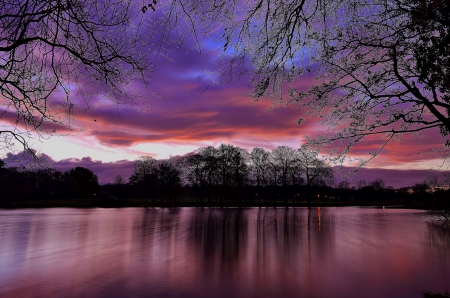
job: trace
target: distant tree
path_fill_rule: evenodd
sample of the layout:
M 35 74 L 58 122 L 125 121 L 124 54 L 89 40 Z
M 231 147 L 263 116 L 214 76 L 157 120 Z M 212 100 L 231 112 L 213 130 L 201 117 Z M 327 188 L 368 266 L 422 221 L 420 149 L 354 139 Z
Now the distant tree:
M 37 182 L 36 196 L 42 199 L 59 198 L 67 196 L 67 191 L 65 188 L 65 184 L 64 177 L 63 173 L 55 169 L 49 168 L 40 168 L 32 172 L 36 176 Z
M 297 153 L 295 149 L 291 147 L 287 146 L 280 146 L 272 150 L 271 155 L 272 164 L 274 169 L 274 173 L 278 177 L 274 177 L 278 185 L 281 185 L 284 192 L 285 203 L 287 203 L 287 191 L 288 185 L 292 185 L 292 175 L 293 171 L 296 171 L 297 161 Z
M 148 156 L 140 156 L 134 163 L 134 169 L 132 174 L 129 179 L 130 184 L 137 190 L 138 194 L 145 197 L 145 203 L 148 204 L 148 196 L 152 197 L 154 203 L 156 193 L 157 181 L 157 164 L 156 160 L 152 157 Z
M 350 189 L 350 185 L 348 181 L 349 180 L 345 180 L 340 182 L 339 182 L 337 186 L 337 188 L 342 189 Z
M 82 198 L 87 199 L 99 194 L 100 187 L 98 181 L 98 177 L 90 170 L 86 168 L 82 167 L 76 167 L 64 173 L 65 180 L 66 180 L 69 186 L 70 191 L 72 195 L 78 198 Z
M 198 154 L 202 157 L 203 163 L 203 167 L 205 174 L 205 180 L 207 188 L 208 203 L 211 203 L 213 186 L 218 184 L 219 170 L 218 163 L 219 165 L 218 150 L 212 146 L 203 147 L 198 149 Z
M 113 180 L 114 185 L 115 184 L 117 184 L 121 185 L 126 184 L 126 182 L 122 175 L 119 174 L 115 176 Z
M 157 167 L 156 178 L 157 176 L 157 184 L 160 190 L 161 200 L 165 197 L 169 199 L 170 201 L 177 200 L 178 196 L 179 189 L 181 188 L 181 172 L 172 158 L 160 161 Z
M 203 156 L 197 153 L 196 154 L 188 155 L 184 157 L 179 161 L 183 176 L 186 184 L 190 185 L 194 187 L 196 191 L 196 196 L 197 202 L 201 200 L 203 203 L 203 197 L 205 185 L 207 184 L 206 177 L 205 166 Z
M 385 182 L 385 181 L 379 178 L 378 178 L 371 182 L 370 182 L 368 186 L 369 186 L 375 191 L 379 192 L 385 190 L 386 187 Z
M 254 178 L 258 187 L 262 185 L 267 185 L 267 169 L 270 164 L 270 152 L 263 149 L 263 148 L 256 147 L 251 150 L 250 156 L 250 163 L 252 171 Z
M 311 186 L 322 186 L 329 185 L 334 183 L 334 173 L 332 168 L 327 164 L 323 160 L 319 159 L 317 151 L 309 150 L 307 147 L 303 146 L 298 149 L 298 160 L 299 168 L 303 175 L 308 191 L 310 192 Z M 308 206 L 311 206 L 311 195 L 313 194 L 307 193 Z
M 323 160 L 319 159 L 317 151 L 309 150 L 305 147 L 298 148 L 298 159 L 299 167 L 303 174 L 305 179 L 306 186 L 319 185 L 329 185 L 333 184 L 334 180 L 334 174 L 332 168 L 327 164 Z
M 246 155 L 249 154 L 242 149 L 243 148 L 236 147 L 230 144 L 220 144 L 217 149 L 217 161 L 219 180 L 222 189 L 221 193 L 221 200 L 225 196 L 229 195 L 229 192 L 233 189 L 242 188 L 247 179 L 248 169 L 246 162 Z M 235 192 L 234 195 L 238 195 Z
M 430 188 L 428 184 L 426 183 L 416 183 L 411 187 L 412 189 L 414 194 L 422 194 L 422 195 L 426 193 Z
M 357 189 L 360 190 L 367 186 L 367 183 L 365 179 L 362 179 L 358 181 L 356 187 L 357 185 Z
M 230 151 L 231 157 L 231 161 L 230 165 L 232 185 L 233 185 L 235 191 L 233 195 L 238 199 L 241 200 L 241 197 L 244 185 L 248 183 L 249 179 L 249 168 L 248 166 L 249 154 L 244 148 L 235 147 Z
M 262 190 L 268 185 L 269 175 L 269 167 L 271 166 L 270 157 L 270 152 L 263 149 L 263 148 L 256 147 L 251 150 L 250 156 L 250 172 L 252 176 L 256 183 L 257 191 L 256 196 L 257 194 L 258 203 L 261 204 L 261 198 L 264 194 L 266 192 Z
M 217 158 L 218 182 L 221 186 L 221 199 L 223 199 L 223 196 L 226 195 L 232 182 L 231 179 L 231 170 L 232 156 L 235 150 L 234 146 L 230 144 L 220 144 L 216 150 L 217 154 Z

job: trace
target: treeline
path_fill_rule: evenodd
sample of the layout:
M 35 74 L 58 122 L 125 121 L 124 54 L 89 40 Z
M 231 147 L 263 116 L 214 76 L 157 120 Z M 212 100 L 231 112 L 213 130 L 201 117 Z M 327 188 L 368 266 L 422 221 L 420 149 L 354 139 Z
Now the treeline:
M 285 201 L 300 199 L 301 195 L 311 201 L 310 190 L 315 187 L 331 185 L 335 182 L 332 168 L 323 160 L 319 156 L 317 151 L 308 150 L 304 146 L 297 149 L 286 146 L 281 146 L 269 151 L 259 148 L 254 148 L 250 153 L 244 149 L 228 144 L 222 144 L 217 147 L 209 146 L 197 149 L 196 153 L 179 158 L 173 158 L 159 161 L 147 156 L 136 159 L 134 166 L 134 171 L 129 180 L 128 185 L 137 196 L 153 201 L 158 198 L 176 201 L 180 196 L 181 192 L 195 198 L 196 202 L 219 203 L 223 204 L 245 200 L 270 202 L 280 199 Z M 115 184 L 108 187 L 119 189 L 118 182 L 124 180 L 118 176 Z
M 54 198 L 89 198 L 103 196 L 119 198 L 141 198 L 148 202 L 154 202 L 158 199 L 175 203 L 180 197 L 187 196 L 193 197 L 197 202 L 226 203 L 247 200 L 255 200 L 259 202 L 274 202 L 281 199 L 285 201 L 306 198 L 310 201 L 310 191 L 315 187 L 323 187 L 334 183 L 333 169 L 320 158 L 317 151 L 307 150 L 304 146 L 296 149 L 283 145 L 270 151 L 255 147 L 251 152 L 229 144 L 222 144 L 217 147 L 209 146 L 198 149 L 195 153 L 182 157 L 159 160 L 146 156 L 138 158 L 134 163 L 133 173 L 127 181 L 119 174 L 112 183 L 101 187 L 98 183 L 98 178 L 91 170 L 81 167 L 77 167 L 66 172 L 50 169 L 28 170 L 24 168 L 7 168 L 2 161 L 0 169 L 0 185 L 3 200 L 45 199 Z
M 385 185 L 384 181 L 380 179 L 370 182 L 359 180 L 356 187 L 350 187 L 347 181 L 335 184 L 333 169 L 319 155 L 317 151 L 309 150 L 305 147 L 295 148 L 287 146 L 280 146 L 270 151 L 260 148 L 255 148 L 250 152 L 229 144 L 222 144 L 217 147 L 209 146 L 200 148 L 194 153 L 181 157 L 158 160 L 146 155 L 135 160 L 133 172 L 128 181 L 118 174 L 112 183 L 100 186 L 97 177 L 91 170 L 79 166 L 66 172 L 50 169 L 28 170 L 24 168 L 7 167 L 0 159 L 0 172 L 1 204 L 19 200 L 82 199 L 124 200 L 130 198 L 140 199 L 144 204 L 163 202 L 179 202 L 180 198 L 187 199 L 199 204 L 226 205 L 235 205 L 243 203 L 271 205 L 282 204 L 298 204 L 302 202 L 309 206 L 323 200 L 373 202 L 394 201 L 403 204 L 430 200 L 445 201 L 449 196 L 449 191 L 438 187 L 438 181 L 434 179 L 403 189 L 395 189 Z
M 0 159 L 0 193 L 1 203 L 31 199 L 47 200 L 48 199 L 89 198 L 100 195 L 101 188 L 98 182 L 98 177 L 89 169 L 82 167 L 77 167 L 65 172 L 49 168 L 42 168 L 31 170 L 21 167 L 6 167 L 4 162 Z

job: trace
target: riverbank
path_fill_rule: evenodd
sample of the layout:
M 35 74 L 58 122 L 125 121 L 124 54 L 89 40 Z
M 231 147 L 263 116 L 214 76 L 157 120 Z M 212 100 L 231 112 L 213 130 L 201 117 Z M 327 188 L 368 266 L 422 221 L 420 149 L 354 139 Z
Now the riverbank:
M 286 202 L 283 200 L 278 200 L 274 202 L 234 200 L 235 201 L 204 201 L 202 202 L 192 198 L 182 198 L 176 201 L 167 201 L 159 199 L 152 200 L 148 200 L 136 198 L 124 199 L 110 198 L 88 199 L 60 199 L 38 200 L 27 200 L 3 202 L 0 206 L 0 208 L 42 208 L 65 207 L 86 208 L 99 207 L 108 208 L 131 207 L 160 207 L 164 208 L 183 207 L 221 207 L 226 208 L 237 207 L 241 208 L 256 207 L 308 207 L 308 202 L 305 200 L 295 201 L 289 200 Z M 394 208 L 432 209 L 433 205 L 422 202 L 412 202 L 408 203 L 396 201 L 373 201 L 367 200 L 363 201 L 353 200 L 329 200 L 316 200 L 311 203 L 311 207 L 346 207 L 350 206 L 363 207 Z

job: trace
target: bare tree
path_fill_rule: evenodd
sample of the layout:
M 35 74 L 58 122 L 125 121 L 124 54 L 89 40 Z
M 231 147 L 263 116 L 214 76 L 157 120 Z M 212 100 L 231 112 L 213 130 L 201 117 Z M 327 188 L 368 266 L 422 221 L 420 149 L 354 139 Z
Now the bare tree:
M 122 185 L 126 184 L 126 180 L 124 179 L 122 175 L 119 174 L 115 176 L 113 180 L 113 184 Z
M 251 150 L 250 156 L 250 172 L 256 182 L 258 203 L 259 205 L 261 202 L 261 197 L 264 193 L 262 189 L 268 185 L 268 173 L 270 165 L 270 153 L 262 148 L 256 147 Z
M 160 190 L 161 202 L 165 196 L 171 201 L 177 201 L 179 191 L 181 187 L 181 172 L 173 158 L 168 158 L 170 159 L 163 160 L 159 162 L 156 175 L 157 176 L 158 186 Z
M 441 0 L 375 0 L 370 2 L 359 0 L 299 0 L 277 1 L 264 0 L 250 1 L 179 1 L 173 0 L 164 5 L 156 0 L 148 8 L 171 7 L 173 12 L 180 11 L 179 16 L 185 16 L 196 37 L 208 34 L 223 41 L 224 58 L 229 62 L 224 70 L 225 76 L 246 74 L 251 76 L 254 88 L 252 95 L 257 100 L 263 97 L 271 97 L 278 103 L 297 103 L 303 106 L 304 115 L 299 115 L 299 123 L 317 116 L 327 128 L 328 132 L 315 139 L 316 145 L 332 145 L 328 148 L 340 162 L 356 143 L 371 135 L 381 136 L 384 142 L 378 149 L 371 153 L 374 157 L 390 141 L 400 139 L 404 133 L 416 134 L 427 129 L 439 129 L 448 150 L 450 143 L 448 137 L 450 130 L 450 70 L 448 46 L 450 39 L 450 2 Z M 316 81 L 310 90 L 297 89 L 297 82 L 300 77 Z M 282 89 L 289 82 L 289 93 Z
M 290 173 L 294 168 L 297 161 L 297 153 L 295 149 L 291 147 L 287 146 L 280 146 L 272 150 L 271 154 L 274 165 L 279 169 L 280 173 L 280 180 L 281 184 L 285 187 L 290 184 L 290 180 L 291 176 Z
M 42 135 L 54 134 L 67 129 L 72 123 L 72 119 L 75 114 L 87 111 L 91 108 L 91 102 L 98 94 L 97 88 L 105 92 L 104 97 L 118 105 L 129 103 L 136 95 L 129 82 L 133 80 L 145 81 L 151 67 L 142 49 L 144 42 L 152 37 L 142 35 L 141 27 L 146 26 L 139 6 L 131 1 L 63 0 L 21 0 L 19 1 L 0 1 L 0 119 L 7 124 L 0 127 L 1 149 L 10 150 L 12 143 L 19 142 L 25 149 L 29 149 L 27 141 L 32 132 Z
M 146 203 L 148 203 L 148 197 L 151 196 L 154 203 L 157 183 L 157 174 L 158 170 L 156 161 L 153 157 L 147 156 L 142 156 L 136 160 L 135 159 L 133 173 L 129 179 L 130 184 L 136 187 L 140 195 L 145 197 Z
M 361 179 L 363 180 L 359 180 L 356 185 L 357 189 L 360 190 L 366 187 L 367 185 L 367 183 L 365 179 Z
M 197 154 L 188 155 L 184 157 L 179 161 L 182 171 L 182 175 L 185 184 L 193 186 L 196 190 L 196 198 L 197 202 L 203 202 L 204 189 L 207 183 L 206 178 L 205 165 L 204 160 L 202 155 L 195 153 Z
M 212 146 L 203 147 L 198 149 L 198 154 L 202 157 L 205 174 L 205 180 L 207 187 L 208 203 L 211 203 L 213 186 L 218 183 L 218 165 L 219 161 L 218 154 L 219 156 L 217 149 Z
M 327 185 L 334 183 L 334 175 L 333 170 L 331 167 L 318 157 L 318 151 L 310 150 L 303 146 L 298 149 L 298 157 L 297 161 L 299 165 L 299 168 L 303 175 L 307 188 L 308 193 L 307 194 L 308 206 L 311 206 L 311 195 L 310 190 L 311 186 L 318 185 L 322 186 Z
M 296 171 L 297 157 L 297 153 L 295 149 L 291 147 L 287 146 L 280 146 L 272 150 L 271 155 L 272 163 L 274 167 L 278 173 L 279 183 L 283 188 L 285 192 L 287 191 L 288 185 L 292 185 L 292 172 Z M 287 193 L 284 193 L 285 202 L 287 205 Z

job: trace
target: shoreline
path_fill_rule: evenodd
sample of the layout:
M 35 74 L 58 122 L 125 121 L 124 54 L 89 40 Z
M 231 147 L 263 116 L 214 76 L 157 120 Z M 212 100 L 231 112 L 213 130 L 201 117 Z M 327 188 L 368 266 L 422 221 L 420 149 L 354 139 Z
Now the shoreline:
M 303 208 L 308 207 L 307 201 L 293 202 L 292 200 L 287 202 L 260 202 L 262 203 L 247 201 L 227 202 L 223 203 L 219 202 L 198 202 L 181 198 L 178 202 L 162 201 L 159 199 L 154 202 L 150 199 L 147 203 L 142 199 L 84 199 L 78 200 L 74 199 L 58 200 L 52 200 L 35 200 L 13 201 L 0 204 L 0 209 L 15 209 L 38 208 L 118 208 L 137 207 L 160 208 L 178 208 L 182 207 L 205 208 L 255 208 L 259 207 L 270 208 Z M 379 208 L 388 208 L 393 209 L 397 208 L 408 209 L 434 209 L 432 204 L 428 204 L 421 202 L 406 204 L 402 202 L 356 201 L 341 200 L 343 201 L 332 200 L 313 202 L 308 206 L 312 208 L 321 207 L 356 207 Z

